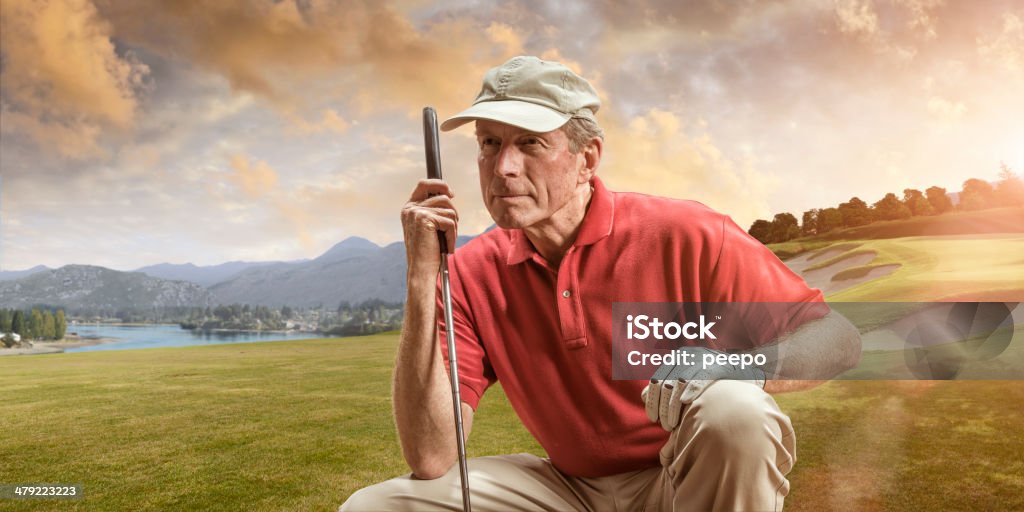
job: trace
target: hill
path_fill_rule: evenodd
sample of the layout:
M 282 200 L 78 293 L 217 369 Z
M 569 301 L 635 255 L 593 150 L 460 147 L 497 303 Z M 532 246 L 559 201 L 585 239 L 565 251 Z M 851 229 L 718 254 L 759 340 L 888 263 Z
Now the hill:
M 50 268 L 44 265 L 37 265 L 29 269 L 12 271 L 0 271 L 0 281 L 5 281 L 19 279 L 42 271 L 51 270 Z
M 154 277 L 171 280 L 189 281 L 207 287 L 226 280 L 248 269 L 272 264 L 274 262 L 254 262 L 234 261 L 216 265 L 206 266 L 198 266 L 191 263 L 181 264 L 164 263 L 142 267 L 134 270 Z
M 170 281 L 152 277 L 138 272 L 123 272 L 95 266 L 79 265 L 68 265 L 58 269 L 39 272 L 17 280 L 0 282 L 0 306 L 7 308 L 23 308 L 38 304 L 61 306 L 72 309 L 83 308 L 99 309 L 154 308 L 211 305 L 212 295 L 197 284 L 180 281 Z
M 767 245 L 779 257 L 785 259 L 806 251 L 825 247 L 838 241 L 887 239 L 920 236 L 968 235 L 1003 233 L 1024 233 L 1024 208 L 1012 207 L 975 211 L 950 213 L 942 215 L 913 217 L 909 219 L 892 221 L 882 221 L 862 226 L 842 229 L 819 235 L 795 239 L 784 243 L 771 244 Z
M 354 303 L 370 299 L 379 299 L 391 302 L 402 302 L 405 297 L 406 257 L 404 244 L 398 241 L 382 248 L 365 239 L 352 237 L 336 245 L 314 260 L 298 263 L 278 263 L 245 270 L 232 278 L 209 288 L 216 301 L 224 304 L 237 302 L 276 307 L 285 304 L 297 307 L 312 307 L 323 304 L 333 308 L 343 300 Z M 474 237 L 459 236 L 458 246 L 462 246 Z

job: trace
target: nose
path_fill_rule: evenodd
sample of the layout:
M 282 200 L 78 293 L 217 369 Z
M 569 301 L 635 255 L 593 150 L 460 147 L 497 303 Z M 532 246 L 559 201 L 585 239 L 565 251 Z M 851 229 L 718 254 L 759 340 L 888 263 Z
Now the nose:
M 518 147 L 514 144 L 503 144 L 496 157 L 494 164 L 494 171 L 497 176 L 504 177 L 514 177 L 519 176 L 522 170 L 522 154 Z

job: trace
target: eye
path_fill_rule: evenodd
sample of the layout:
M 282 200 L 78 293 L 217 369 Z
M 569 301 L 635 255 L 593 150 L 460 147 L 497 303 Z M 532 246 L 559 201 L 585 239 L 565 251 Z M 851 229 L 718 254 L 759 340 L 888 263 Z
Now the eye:
M 494 137 L 488 136 L 483 137 L 479 138 L 479 145 L 481 153 L 486 155 L 490 155 L 495 154 L 500 146 L 500 141 Z
M 535 145 L 540 144 L 540 142 L 539 138 L 530 136 L 532 137 L 527 137 L 521 140 L 524 145 Z

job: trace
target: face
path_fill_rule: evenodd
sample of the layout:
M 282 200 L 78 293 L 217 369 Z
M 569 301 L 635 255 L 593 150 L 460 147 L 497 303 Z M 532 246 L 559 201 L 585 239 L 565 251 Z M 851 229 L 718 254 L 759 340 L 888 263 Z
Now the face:
M 589 181 L 590 174 L 586 169 L 586 160 L 582 151 L 576 154 L 570 153 L 567 135 L 560 129 L 545 133 L 536 133 L 495 121 L 479 120 L 475 123 L 479 150 L 478 164 L 483 201 L 497 226 L 508 229 L 522 229 L 543 223 L 568 205 L 577 192 L 578 186 Z

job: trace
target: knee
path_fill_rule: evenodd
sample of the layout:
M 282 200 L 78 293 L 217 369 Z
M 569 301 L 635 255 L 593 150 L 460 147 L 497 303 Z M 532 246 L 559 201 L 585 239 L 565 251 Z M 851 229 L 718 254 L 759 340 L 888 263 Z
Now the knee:
M 394 508 L 390 502 L 394 492 L 389 489 L 388 482 L 383 482 L 359 490 L 352 494 L 339 508 L 339 512 L 351 512 L 393 510 Z
M 758 450 L 752 450 L 759 440 L 767 441 L 791 435 L 792 429 L 788 418 L 781 412 L 773 399 L 760 388 L 747 382 L 723 380 L 712 384 L 691 406 L 692 419 L 696 424 L 694 430 L 703 443 L 723 451 L 752 454 Z

